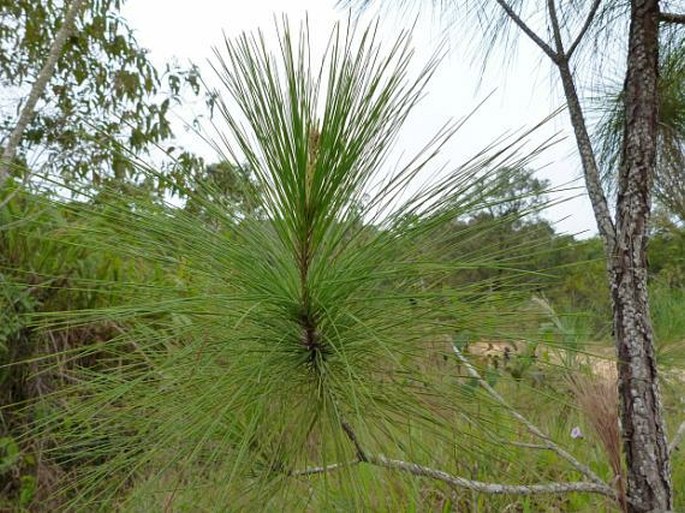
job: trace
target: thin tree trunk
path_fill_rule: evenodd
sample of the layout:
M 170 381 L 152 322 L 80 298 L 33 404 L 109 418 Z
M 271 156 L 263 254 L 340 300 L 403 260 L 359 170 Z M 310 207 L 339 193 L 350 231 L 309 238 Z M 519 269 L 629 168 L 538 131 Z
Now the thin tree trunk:
M 35 81 L 15 127 L 10 136 L 0 159 L 0 188 L 9 175 L 10 166 L 15 156 L 23 135 L 35 112 L 36 106 L 54 72 L 55 66 L 61 55 L 65 44 L 74 29 L 76 19 L 87 0 L 72 0 L 66 11 L 63 22 L 55 37 L 45 62 Z
M 659 0 L 632 0 L 627 72 L 624 89 L 625 113 L 624 143 L 619 176 L 616 217 L 616 240 L 612 262 L 611 283 L 614 313 L 614 328 L 618 355 L 619 387 L 622 427 L 627 468 L 627 492 L 631 503 L 628 509 L 630 513 L 662 512 L 672 509 L 671 472 L 656 364 L 653 333 L 648 304 L 646 251 L 651 189 L 656 159 L 658 100 L 657 91 Z

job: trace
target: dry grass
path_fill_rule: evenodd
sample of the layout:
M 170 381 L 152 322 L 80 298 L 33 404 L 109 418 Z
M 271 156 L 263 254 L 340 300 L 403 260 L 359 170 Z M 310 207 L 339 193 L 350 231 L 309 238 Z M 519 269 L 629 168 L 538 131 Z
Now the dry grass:
M 622 462 L 622 455 L 619 416 L 619 399 L 615 378 L 598 374 L 588 375 L 577 373 L 569 379 L 569 385 L 579 407 L 589 425 L 600 442 L 608 459 L 614 475 L 614 482 L 621 501 L 623 510 L 626 511 L 625 494 L 625 477 Z

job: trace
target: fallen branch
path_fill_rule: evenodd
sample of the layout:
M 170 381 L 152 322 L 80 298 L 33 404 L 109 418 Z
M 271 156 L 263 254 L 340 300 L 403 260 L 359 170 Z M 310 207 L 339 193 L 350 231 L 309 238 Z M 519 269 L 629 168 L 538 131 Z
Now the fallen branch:
M 466 368 L 470 376 L 477 380 L 480 386 L 501 405 L 506 408 L 509 413 L 526 427 L 530 433 L 542 440 L 547 448 L 555 453 L 570 464 L 579 472 L 596 484 L 600 486 L 606 486 L 604 481 L 588 467 L 579 461 L 572 455 L 558 445 L 546 434 L 509 404 L 493 387 L 489 385 L 455 345 L 452 348 L 457 357 Z
M 352 460 L 347 462 L 341 463 L 336 463 L 324 466 L 310 467 L 306 468 L 302 470 L 293 471 L 289 474 L 292 476 L 301 476 L 314 475 L 336 470 L 345 467 L 353 466 L 358 464 L 361 462 L 358 460 Z
M 616 492 L 609 485 L 583 481 L 575 482 L 557 482 L 529 485 L 513 485 L 483 482 L 452 475 L 443 471 L 401 460 L 387 458 L 383 456 L 372 456 L 366 455 L 366 461 L 362 462 L 358 460 L 316 467 L 311 467 L 290 473 L 291 476 L 306 476 L 320 474 L 363 463 L 391 470 L 406 472 L 415 476 L 429 478 L 443 482 L 454 488 L 459 488 L 492 495 L 527 495 L 556 494 L 572 492 L 581 492 L 598 494 L 617 500 Z
M 609 486 L 603 483 L 583 482 L 558 482 L 530 485 L 511 485 L 495 483 L 488 483 L 454 476 L 445 472 L 405 461 L 386 458 L 382 456 L 369 456 L 368 463 L 385 468 L 407 472 L 415 476 L 426 477 L 441 481 L 453 487 L 461 488 L 488 494 L 530 495 L 543 494 L 554 494 L 570 492 L 581 492 L 594 493 L 617 499 L 616 492 Z

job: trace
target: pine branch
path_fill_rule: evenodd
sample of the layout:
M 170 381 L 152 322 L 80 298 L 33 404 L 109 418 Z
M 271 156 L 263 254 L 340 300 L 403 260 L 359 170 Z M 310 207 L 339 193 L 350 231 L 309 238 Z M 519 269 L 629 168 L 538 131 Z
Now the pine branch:
M 607 256 L 613 254 L 615 233 L 615 228 L 602 187 L 599 170 L 589 136 L 585 120 L 575 86 L 568 60 L 589 28 L 599 6 L 597 0 L 592 6 L 587 19 L 578 36 L 567 53 L 564 52 L 560 37 L 560 26 L 556 16 L 556 11 L 553 0 L 548 0 L 548 5 L 557 48 L 556 52 L 536 34 L 519 16 L 505 0 L 495 0 L 514 23 L 549 57 L 559 70 L 579 151 L 584 172 L 586 185 L 597 223 L 599 233 L 604 243 Z
M 555 0 L 547 0 L 549 15 L 552 27 L 552 29 L 555 45 L 557 55 L 565 55 L 562 39 L 560 26 L 557 15 L 555 3 Z
M 308 467 L 304 469 L 290 472 L 289 476 L 303 476 L 314 475 L 328 472 L 337 470 L 344 467 L 353 466 L 360 463 L 359 459 L 346 462 L 340 463 L 336 463 L 324 466 Z
M 496 0 L 496 1 L 516 25 L 541 49 L 553 62 L 557 63 L 560 58 L 563 54 L 561 55 L 556 52 L 546 43 L 525 23 L 506 1 L 502 0 Z
M 584 37 L 591 24 L 594 19 L 600 5 L 601 0 L 595 0 L 590 10 L 583 26 L 578 34 L 576 38 L 571 45 L 566 53 L 566 60 L 569 60 Z
M 660 15 L 660 21 L 665 23 L 680 24 L 685 24 L 685 14 L 676 13 L 672 13 L 662 12 Z
M 567 460 L 583 474 L 594 482 L 583 481 L 573 482 L 557 482 L 529 485 L 513 485 L 483 482 L 452 475 L 440 470 L 401 460 L 387 458 L 381 455 L 369 455 L 363 448 L 351 426 L 344 419 L 341 423 L 344 432 L 355 448 L 357 459 L 350 462 L 317 467 L 291 472 L 292 476 L 313 475 L 361 463 L 366 463 L 379 467 L 406 472 L 419 477 L 426 477 L 441 481 L 451 486 L 487 494 L 504 495 L 523 495 L 554 494 L 576 492 L 596 493 L 618 500 L 616 492 L 589 469 L 559 447 L 536 427 L 506 403 L 502 397 L 488 385 L 454 345 L 453 347 L 456 354 L 466 366 L 470 374 L 516 417 L 526 425 L 532 433 L 546 441 L 544 447 L 539 446 L 535 448 L 548 448 Z
M 557 454 L 560 457 L 568 462 L 578 471 L 596 484 L 606 486 L 603 480 L 588 467 L 580 462 L 568 452 L 558 445 L 546 434 L 509 404 L 494 388 L 487 383 L 456 346 L 453 344 L 453 350 L 460 362 L 464 364 L 470 376 L 477 380 L 481 387 L 500 404 L 507 409 L 510 414 L 519 421 L 535 436 L 543 441 L 545 447 Z
M 418 477 L 424 477 L 443 482 L 454 488 L 465 489 L 481 493 L 493 495 L 524 495 L 558 494 L 573 492 L 593 493 L 605 496 L 617 500 L 615 491 L 606 484 L 582 481 L 574 482 L 557 482 L 528 485 L 511 485 L 478 481 L 452 475 L 446 472 L 432 468 L 401 460 L 388 458 L 380 456 L 368 456 L 366 463 L 379 467 L 408 473 Z M 313 467 L 291 473 L 292 476 L 301 476 L 314 475 L 361 463 L 360 461 L 353 461 L 344 463 L 318 467 Z
M 555 494 L 573 492 L 581 492 L 594 493 L 617 499 L 616 494 L 612 488 L 603 483 L 583 482 L 559 482 L 529 485 L 511 485 L 495 483 L 488 483 L 454 476 L 445 472 L 416 464 L 394 459 L 389 459 L 382 456 L 370 456 L 369 463 L 380 467 L 407 472 L 415 476 L 426 477 L 441 481 L 453 487 L 461 488 L 487 494 L 502 495 L 506 494 L 513 495 Z
M 356 453 L 357 458 L 359 462 L 369 462 L 368 458 L 365 452 L 360 444 L 356 435 L 349 424 L 345 421 L 342 421 L 342 427 L 345 433 L 355 447 Z

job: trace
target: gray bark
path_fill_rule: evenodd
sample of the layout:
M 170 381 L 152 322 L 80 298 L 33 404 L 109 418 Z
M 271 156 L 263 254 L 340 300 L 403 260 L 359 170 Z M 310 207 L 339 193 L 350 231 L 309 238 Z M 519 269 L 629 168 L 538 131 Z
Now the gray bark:
M 15 127 L 10 135 L 0 160 L 0 186 L 1 188 L 9 174 L 10 168 L 24 133 L 34 115 L 36 106 L 54 72 L 55 66 L 61 55 L 65 44 L 74 29 L 75 21 L 85 4 L 87 0 L 72 0 L 66 11 L 63 22 L 55 37 L 45 62 L 34 83 Z
M 659 0 L 632 0 L 627 72 L 624 88 L 625 113 L 624 143 L 619 174 L 616 216 L 616 240 L 612 257 L 611 282 L 616 346 L 618 354 L 619 392 L 621 399 L 621 416 L 627 472 L 627 492 L 631 502 L 628 508 L 629 513 L 664 512 L 672 509 L 671 472 L 655 355 L 653 330 L 650 318 L 647 285 L 647 229 L 650 213 L 651 191 L 656 158 L 658 100 L 657 93 Z
M 666 21 L 659 11 L 659 0 L 631 0 L 631 22 L 625 92 L 626 123 L 617 197 L 616 220 L 612 220 L 601 184 L 598 169 L 575 86 L 569 60 L 579 41 L 577 37 L 568 53 L 564 48 L 554 0 L 547 1 L 555 49 L 529 35 L 531 31 L 503 0 L 496 0 L 519 27 L 535 41 L 555 64 L 559 71 L 585 176 L 585 181 L 600 235 L 605 245 L 610 286 L 612 292 L 614 329 L 618 358 L 622 429 L 627 470 L 627 512 L 634 513 L 670 511 L 672 507 L 671 473 L 655 356 L 653 329 L 651 325 L 647 287 L 647 266 L 646 251 L 652 184 L 656 161 L 658 99 L 657 94 L 659 20 Z M 594 3 L 581 33 L 585 32 L 597 8 Z

